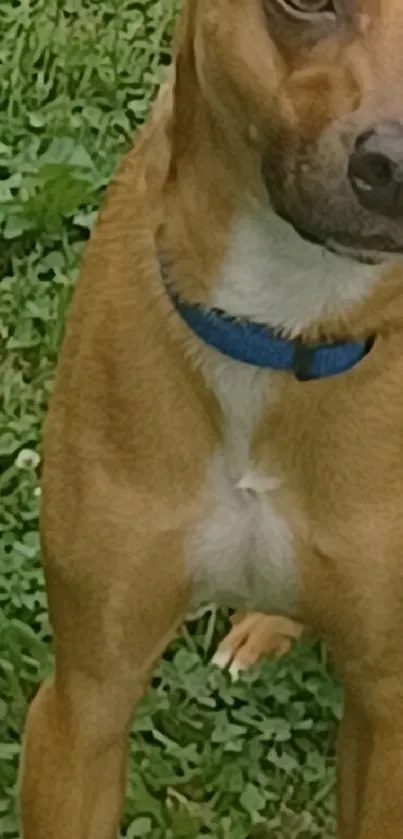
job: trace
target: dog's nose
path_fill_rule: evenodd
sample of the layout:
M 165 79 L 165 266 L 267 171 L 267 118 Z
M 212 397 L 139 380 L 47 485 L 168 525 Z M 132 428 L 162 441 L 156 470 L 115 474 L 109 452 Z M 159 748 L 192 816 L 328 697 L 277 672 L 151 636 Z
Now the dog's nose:
M 348 175 L 351 184 L 361 204 L 365 209 L 394 218 L 403 216 L 403 124 L 396 122 L 385 122 L 377 125 L 372 129 L 362 134 L 357 138 L 355 148 L 349 160 Z

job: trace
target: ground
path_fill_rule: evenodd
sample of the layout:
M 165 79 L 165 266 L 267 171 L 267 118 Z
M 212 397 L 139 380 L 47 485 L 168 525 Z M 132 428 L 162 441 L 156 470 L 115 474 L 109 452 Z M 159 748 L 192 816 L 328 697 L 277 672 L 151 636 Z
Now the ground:
M 51 386 L 54 366 L 78 261 L 105 186 L 121 154 L 130 144 L 169 57 L 169 41 L 173 12 L 169 0 L 11 0 L 0 5 L 0 566 L 0 837 L 17 839 L 15 787 L 21 727 L 29 697 L 51 666 L 50 638 L 38 548 L 37 517 L 39 497 L 37 467 L 41 422 Z M 129 788 L 123 835 L 128 837 L 244 839 L 265 824 L 271 839 L 332 835 L 334 803 L 334 743 L 341 698 L 321 647 L 301 647 L 282 662 L 265 664 L 233 685 L 227 675 L 208 664 L 216 642 L 224 633 L 227 618 L 211 608 L 191 621 L 164 658 L 133 730 Z

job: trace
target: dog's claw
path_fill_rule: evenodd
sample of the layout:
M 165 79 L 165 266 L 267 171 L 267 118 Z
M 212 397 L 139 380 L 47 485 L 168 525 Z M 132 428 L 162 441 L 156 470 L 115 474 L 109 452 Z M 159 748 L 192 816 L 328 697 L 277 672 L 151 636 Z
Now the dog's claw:
M 230 651 L 218 650 L 212 659 L 212 664 L 217 666 L 223 670 L 228 668 L 228 672 L 233 682 L 238 681 L 239 675 L 245 668 L 239 665 L 232 655 Z
M 222 650 L 218 650 L 214 655 L 212 659 L 212 664 L 219 667 L 221 669 L 225 669 L 231 661 L 231 653 Z
M 237 664 L 234 663 L 233 662 L 229 668 L 229 672 L 232 682 L 235 682 L 239 680 L 239 675 L 242 670 Z

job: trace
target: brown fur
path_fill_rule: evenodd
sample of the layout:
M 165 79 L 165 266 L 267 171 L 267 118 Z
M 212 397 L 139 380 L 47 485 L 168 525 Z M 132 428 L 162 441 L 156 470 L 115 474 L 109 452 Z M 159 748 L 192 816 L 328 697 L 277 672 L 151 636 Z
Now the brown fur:
M 362 11 L 371 15 L 371 25 L 346 13 L 344 35 L 312 43 L 285 29 L 254 0 L 189 0 L 178 31 L 173 108 L 169 84 L 161 93 L 149 122 L 117 173 L 86 254 L 70 315 L 46 424 L 41 529 L 50 613 L 55 635 L 56 677 L 40 689 L 29 710 L 21 791 L 24 839 L 114 839 L 123 805 L 127 735 L 134 708 L 145 691 L 153 666 L 186 613 L 191 583 L 185 562 L 184 536 L 201 514 L 200 493 L 207 463 L 222 434 L 220 409 L 197 364 L 208 354 L 176 316 L 163 289 L 156 254 L 161 247 L 174 261 L 176 287 L 191 300 L 207 300 L 228 244 L 231 221 L 242 194 L 262 195 L 261 161 L 279 173 L 271 198 L 302 214 L 286 176 L 299 171 L 301 154 L 319 178 L 303 181 L 304 190 L 329 224 L 339 225 L 342 213 L 323 204 L 328 163 L 320 138 L 328 127 L 365 124 L 368 116 L 395 117 L 400 108 L 403 67 L 403 11 L 399 0 L 361 0 Z M 371 294 L 344 317 L 313 324 L 308 334 L 339 338 L 377 333 L 375 348 L 348 376 L 301 384 L 284 374 L 278 397 L 257 428 L 254 441 L 255 458 L 288 478 L 275 500 L 280 512 L 291 510 L 302 593 L 299 616 L 327 641 L 345 685 L 347 700 L 341 735 L 339 775 L 339 830 L 341 839 L 396 839 L 403 831 L 403 522 L 401 513 L 403 480 L 403 269 L 394 267 Z M 342 154 L 337 130 L 329 139 L 331 154 Z M 399 225 L 390 223 L 390 235 L 401 238 Z

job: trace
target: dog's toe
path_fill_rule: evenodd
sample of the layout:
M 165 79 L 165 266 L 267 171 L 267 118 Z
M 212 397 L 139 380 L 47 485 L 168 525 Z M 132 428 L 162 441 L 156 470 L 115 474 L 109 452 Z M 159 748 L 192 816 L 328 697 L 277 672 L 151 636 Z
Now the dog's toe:
M 303 630 L 302 626 L 287 618 L 251 613 L 239 619 L 235 616 L 232 628 L 219 646 L 212 660 L 213 663 L 223 669 L 228 667 L 232 677 L 237 678 L 240 672 L 250 669 L 258 663 L 263 657 L 278 658 L 287 654 L 293 642 L 299 639 Z

